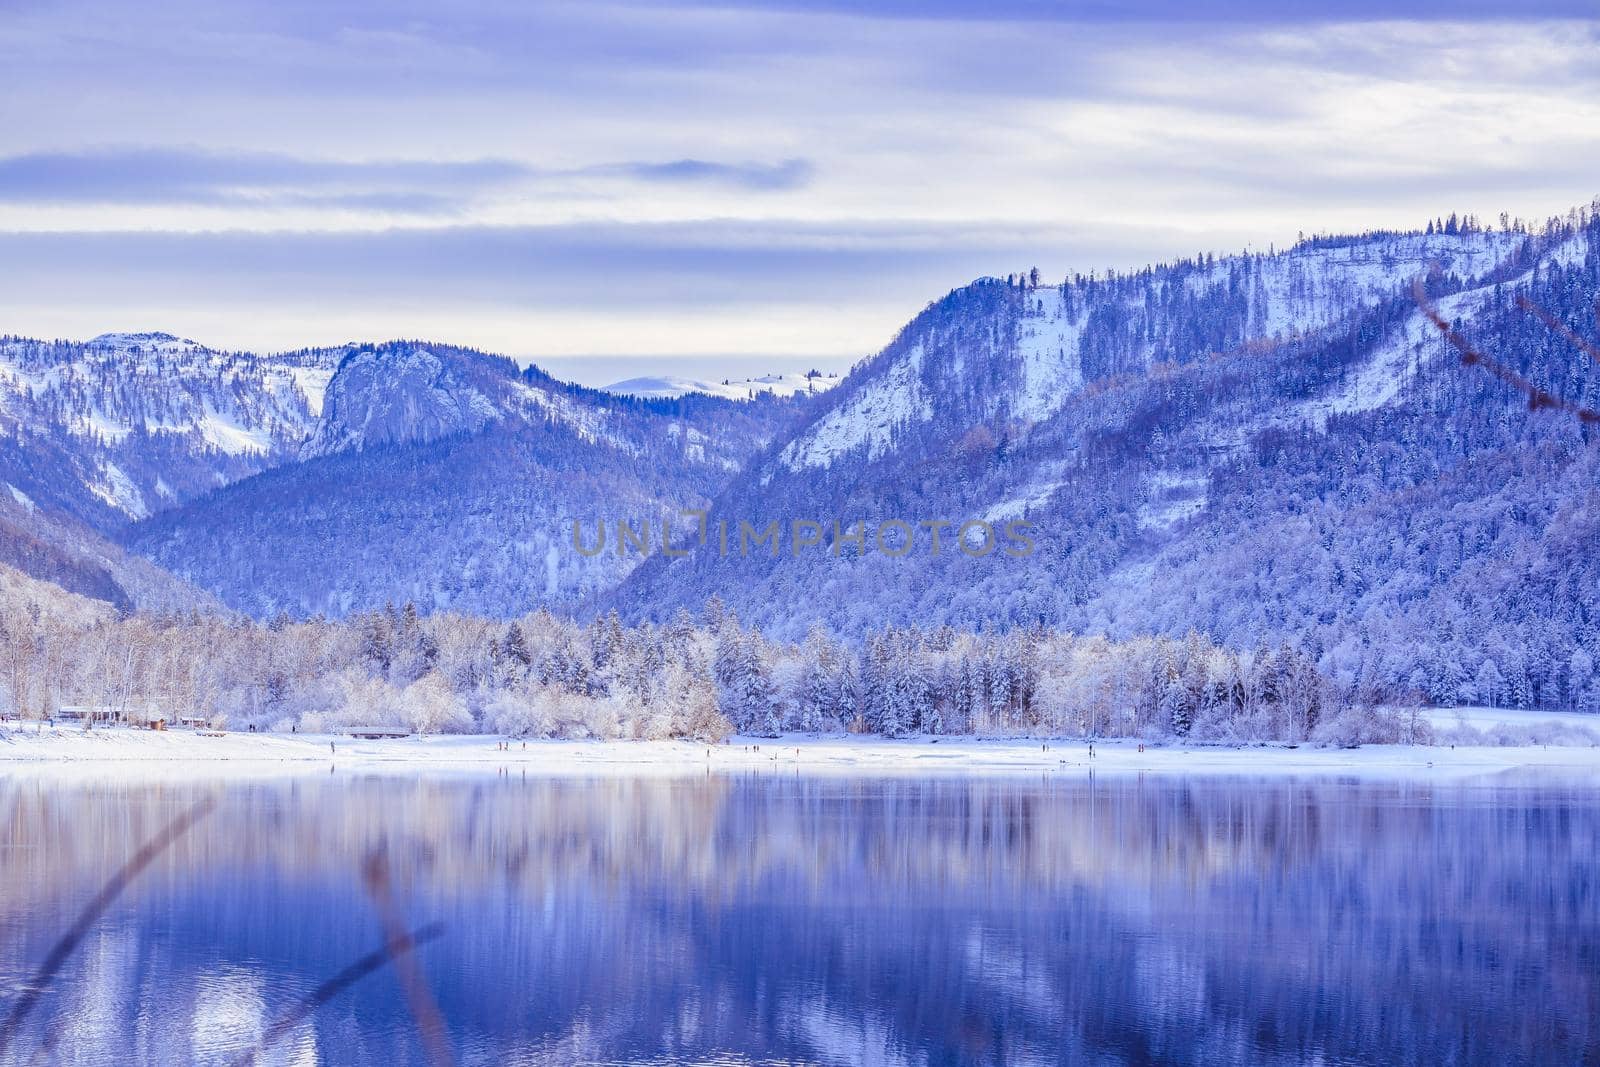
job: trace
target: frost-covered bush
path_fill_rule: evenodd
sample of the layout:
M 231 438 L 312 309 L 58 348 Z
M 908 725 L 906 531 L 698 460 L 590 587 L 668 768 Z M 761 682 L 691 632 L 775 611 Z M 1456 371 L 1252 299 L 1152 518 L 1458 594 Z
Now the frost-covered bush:
M 543 689 L 517 687 L 496 692 L 484 703 L 483 720 L 484 732 L 516 737 L 550 737 L 555 732 L 555 721 L 550 704 L 550 697 Z
M 1394 709 L 1370 704 L 1349 706 L 1322 723 L 1313 731 L 1312 740 L 1321 743 L 1350 747 L 1366 744 L 1400 744 L 1403 730 L 1400 716 Z
M 400 689 L 381 678 L 368 676 L 354 670 L 347 670 L 340 675 L 341 701 L 323 716 L 326 728 L 344 730 L 352 727 L 369 726 L 399 727 L 407 724 Z
M 439 673 L 430 673 L 405 688 L 399 698 L 401 714 L 406 723 L 419 734 L 452 733 L 470 732 L 474 726 L 465 701 L 451 690 L 448 682 Z

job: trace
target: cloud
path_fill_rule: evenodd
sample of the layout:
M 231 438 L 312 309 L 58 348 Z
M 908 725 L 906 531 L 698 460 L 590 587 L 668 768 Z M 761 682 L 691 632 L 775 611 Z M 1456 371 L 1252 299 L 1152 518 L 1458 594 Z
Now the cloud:
M 976 276 L 1038 265 L 1052 274 L 1293 240 L 1295 233 L 1409 226 L 1449 211 L 1543 217 L 1594 197 L 1599 169 L 1600 33 L 1591 0 L 1536 0 L 1510 17 L 1489 0 L 1129 0 L 612 0 L 606 3 L 400 0 L 378 5 L 347 0 L 172 0 L 136 7 L 110 0 L 24 1 L 0 20 L 0 278 L 0 329 L 81 335 L 147 322 L 223 344 L 419 332 L 509 351 L 870 351 L 929 299 Z
M 0 332 L 49 336 L 88 336 L 138 323 L 226 347 L 279 350 L 317 343 L 402 335 L 465 343 L 518 356 L 594 352 L 743 352 L 755 359 L 774 352 L 868 355 L 930 300 L 983 274 L 1002 274 L 1032 265 L 1129 266 L 1190 245 L 1195 235 L 1079 229 L 835 221 L 826 223 L 708 221 L 676 224 L 577 223 L 542 226 L 443 226 L 355 232 L 0 232 Z
M 341 161 L 274 153 L 234 153 L 187 148 L 118 147 L 66 152 L 39 152 L 0 157 L 0 202 L 40 204 L 173 204 L 323 208 L 415 214 L 440 214 L 458 211 L 480 194 L 516 185 L 557 179 L 604 178 L 643 183 L 730 185 L 753 191 L 793 189 L 810 181 L 813 167 L 806 160 L 792 159 L 773 164 L 682 159 L 664 162 L 627 161 L 574 168 L 538 168 L 515 160 L 496 158 L 443 161 L 408 159 Z
M 687 223 L 570 223 L 534 226 L 403 227 L 351 232 L 161 231 L 0 233 L 0 271 L 10 278 L 8 298 L 53 301 L 96 284 L 152 295 L 180 290 L 218 300 L 319 300 L 336 291 L 342 300 L 429 300 L 539 307 L 729 306 L 775 300 L 819 304 L 883 289 L 930 298 L 985 273 L 1003 273 L 1039 262 L 1060 262 L 1078 248 L 1083 269 L 1105 264 L 1104 254 L 1119 241 L 1131 241 L 1148 255 L 1162 243 L 1124 232 L 1114 241 L 1092 230 L 843 220 L 830 223 L 706 221 Z
M 385 210 L 439 210 L 464 193 L 527 176 L 529 168 L 510 160 L 490 159 L 444 162 L 409 160 L 354 162 L 311 159 L 288 154 L 219 152 L 184 148 L 124 147 L 65 152 L 42 152 L 0 157 L 0 200 L 31 203 L 206 204 L 254 204 L 280 202 L 301 206 L 364 207 Z
M 810 182 L 814 173 L 814 166 L 805 159 L 790 159 L 774 164 L 747 163 L 731 164 L 692 159 L 684 159 L 663 163 L 629 163 L 598 166 L 571 172 L 574 176 L 620 176 L 648 182 L 673 183 L 715 183 L 732 185 L 749 190 L 787 190 L 802 187 Z
M 1285 23 L 1375 19 L 1443 20 L 1504 19 L 1509 11 L 1502 0 L 1271 0 L 719 0 L 715 6 L 730 9 L 818 14 L 831 13 L 883 19 L 1105 23 L 1136 22 L 1228 22 Z M 1593 0 L 1525 0 L 1517 9 L 1518 17 L 1593 17 Z M 701 0 L 633 0 L 629 6 L 653 9 L 694 9 L 710 5 Z

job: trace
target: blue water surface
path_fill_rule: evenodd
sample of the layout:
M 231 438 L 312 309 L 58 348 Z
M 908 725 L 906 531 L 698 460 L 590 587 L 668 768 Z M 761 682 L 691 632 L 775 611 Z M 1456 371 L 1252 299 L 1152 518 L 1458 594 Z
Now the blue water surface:
M 38 992 L 26 1017 L 11 1023 L 0 1063 L 426 1064 L 425 1018 L 435 1010 L 450 1057 L 463 1064 L 864 1064 L 1571 1063 L 1600 1061 L 1600 789 L 1588 782 L 1485 780 L 1451 785 L 1269 780 L 726 776 L 577 779 L 333 776 L 244 784 L 98 784 L 38 775 L 0 779 L 0 1014 L 14 1012 L 28 988 Z M 47 983 L 36 979 L 56 942 L 137 848 L 197 802 L 212 808 L 117 896 Z M 385 920 L 409 930 L 440 923 L 437 937 L 401 958 L 416 965 L 410 989 L 393 960 L 354 981 L 292 1026 L 282 1022 L 323 983 L 386 943 Z M 387 871 L 387 895 L 366 874 Z

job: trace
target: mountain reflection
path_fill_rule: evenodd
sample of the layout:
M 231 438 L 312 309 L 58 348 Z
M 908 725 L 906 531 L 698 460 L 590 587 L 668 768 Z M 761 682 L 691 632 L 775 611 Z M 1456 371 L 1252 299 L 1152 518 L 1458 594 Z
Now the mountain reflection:
M 0 780 L 0 996 L 8 1003 L 82 906 L 138 845 L 201 794 L 215 794 L 217 809 L 145 872 L 74 954 L 13 1048 L 17 1062 L 226 1063 L 250 1049 L 293 1002 L 384 940 L 358 871 L 361 856 L 383 847 L 412 926 L 438 919 L 446 933 L 418 953 L 463 1063 L 686 1062 L 946 1063 L 1489 1062 L 1584 1061 L 1600 1054 L 1600 808 L 1588 788 L 1199 781 L 857 780 L 756 775 L 697 779 L 465 780 L 336 777 L 220 787 L 82 786 Z M 420 1063 L 421 1051 L 392 970 L 385 968 L 338 996 L 272 1048 L 267 1063 Z

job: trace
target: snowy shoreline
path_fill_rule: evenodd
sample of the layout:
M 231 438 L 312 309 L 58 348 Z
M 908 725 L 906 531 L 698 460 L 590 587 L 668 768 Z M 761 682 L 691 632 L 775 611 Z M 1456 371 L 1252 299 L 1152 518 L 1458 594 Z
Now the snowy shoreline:
M 1337 777 L 1456 780 L 1523 770 L 1600 783 L 1600 748 L 1592 744 L 1542 745 L 1374 745 L 1351 749 L 1304 746 L 1211 747 L 1116 740 L 1087 741 L 1014 738 L 922 737 L 896 740 L 852 735 L 736 738 L 717 746 L 685 741 L 600 741 L 508 740 L 482 735 L 444 735 L 361 741 L 342 735 L 227 733 L 219 736 L 192 732 L 8 724 L 0 729 L 0 778 L 41 773 L 79 778 L 166 778 L 228 780 L 350 771 L 366 774 L 670 775 L 762 772 L 817 775 L 1045 774 L 1079 777 L 1086 774 L 1320 778 Z M 1454 712 L 1433 713 L 1440 728 L 1456 721 Z M 1522 726 L 1528 713 L 1499 713 Z

